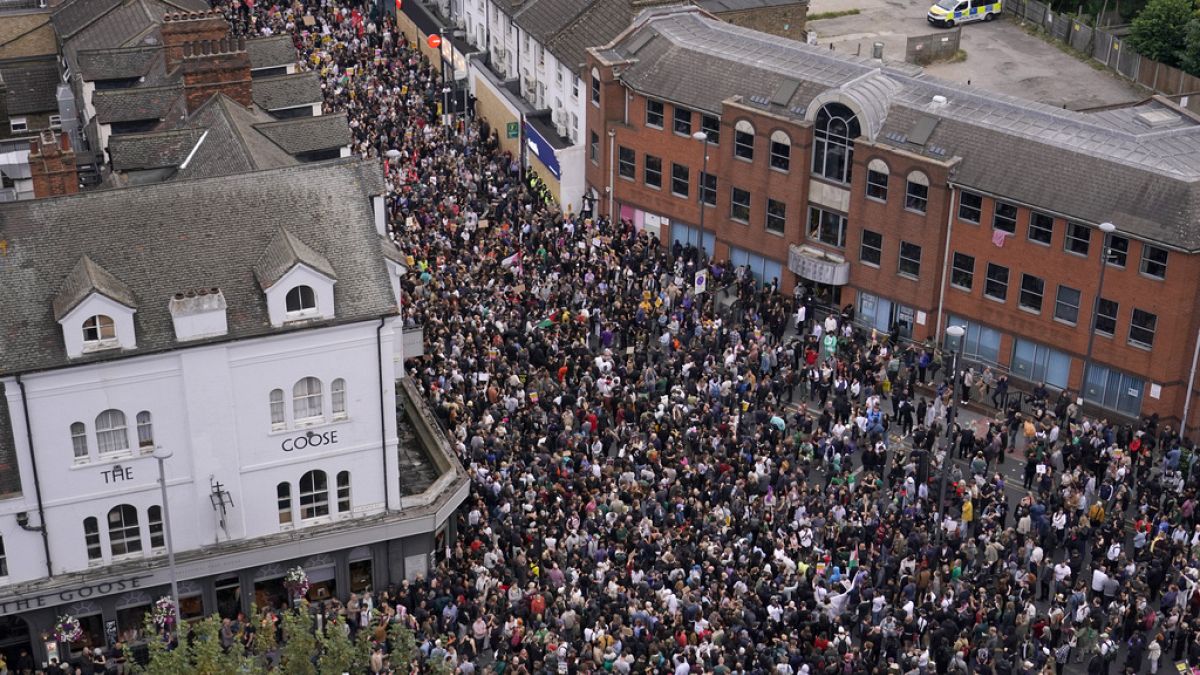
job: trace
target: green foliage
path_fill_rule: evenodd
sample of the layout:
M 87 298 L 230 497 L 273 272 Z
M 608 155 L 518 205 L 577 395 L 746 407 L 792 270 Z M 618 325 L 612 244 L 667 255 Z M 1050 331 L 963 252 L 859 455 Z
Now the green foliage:
M 389 628 L 389 636 L 392 647 L 390 654 L 390 661 L 393 669 L 400 673 L 406 673 L 410 671 L 412 665 L 418 658 L 418 649 L 413 631 L 401 622 L 395 622 Z
M 1193 18 L 1195 11 L 1193 0 L 1150 0 L 1134 20 L 1127 41 L 1139 54 L 1168 65 L 1175 66 L 1180 64 L 1180 56 L 1185 50 L 1185 44 L 1189 23 Z
M 1200 76 L 1200 8 L 1188 23 L 1185 38 L 1185 45 L 1181 54 L 1180 63 L 1182 69 L 1193 75 Z
M 357 664 L 361 669 L 367 662 L 356 660 L 357 652 L 356 647 L 349 639 L 344 618 L 340 617 L 326 622 L 323 633 L 316 636 L 321 650 L 321 654 L 318 660 L 318 668 L 320 675 L 341 675 L 352 671 Z
M 196 675 L 225 675 L 232 673 L 259 675 L 266 671 L 243 657 L 237 647 L 226 653 L 221 649 L 220 638 L 221 619 L 215 614 L 195 624 L 183 626 L 183 631 L 191 636 L 180 640 L 180 646 L 170 651 L 157 632 L 157 628 L 148 616 L 145 628 L 146 634 L 155 636 L 148 640 L 149 662 L 145 668 L 137 666 L 127 646 L 125 652 L 129 670 L 138 675 L 175 675 L 192 672 Z
M 312 615 L 309 613 L 307 601 L 302 600 L 298 607 L 287 610 L 283 615 L 283 636 L 284 644 L 281 653 L 281 671 L 293 675 L 318 675 L 317 670 L 311 658 L 317 653 L 318 645 L 314 630 Z
M 181 640 L 179 646 L 173 650 L 169 650 L 151 616 L 147 614 L 144 622 L 143 631 L 147 638 L 146 643 L 149 653 L 149 663 L 144 667 L 137 665 L 131 649 L 126 644 L 125 655 L 127 663 L 127 672 L 131 672 L 137 675 L 171 675 L 175 673 L 188 672 L 191 668 L 190 650 L 186 640 Z

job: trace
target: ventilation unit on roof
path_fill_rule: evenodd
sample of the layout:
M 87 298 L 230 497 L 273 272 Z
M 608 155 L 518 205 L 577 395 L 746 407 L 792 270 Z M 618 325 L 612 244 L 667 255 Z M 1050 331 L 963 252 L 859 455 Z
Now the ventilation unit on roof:
M 948 99 L 943 95 L 938 94 L 933 96 L 930 103 L 930 107 L 942 107 L 948 104 Z
M 1154 129 L 1169 127 L 1181 122 L 1180 116 L 1168 110 L 1147 110 L 1134 115 L 1135 120 L 1146 127 Z

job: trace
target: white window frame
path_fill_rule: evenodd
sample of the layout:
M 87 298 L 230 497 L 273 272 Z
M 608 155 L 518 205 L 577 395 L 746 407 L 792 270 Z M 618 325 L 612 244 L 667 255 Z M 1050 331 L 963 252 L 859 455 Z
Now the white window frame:
M 311 470 L 303 475 L 299 481 L 298 498 L 300 509 L 300 521 L 312 520 L 326 517 L 330 515 L 329 487 L 326 473 L 321 470 Z M 309 489 L 305 489 L 306 479 L 310 482 Z M 318 487 L 318 479 L 322 487 Z M 320 513 L 320 509 L 324 509 L 324 513 Z M 304 502 L 309 499 L 308 505 Z
M 154 440 L 152 416 L 150 412 L 144 410 L 137 413 L 136 419 L 138 442 L 138 448 L 154 448 Z
M 292 525 L 295 518 L 292 507 L 292 488 L 289 482 L 284 481 L 277 484 L 276 490 L 276 494 L 278 521 L 280 525 Z
M 336 378 L 331 383 L 330 389 L 331 397 L 331 412 L 333 419 L 338 420 L 348 418 L 347 408 L 346 391 L 346 386 L 344 378 Z
M 109 547 L 112 558 L 117 558 L 138 555 L 143 552 L 137 509 L 131 505 L 125 504 L 119 504 L 110 509 L 106 519 L 109 535 Z M 113 519 L 114 512 L 119 516 L 119 523 L 114 526 Z M 132 513 L 132 522 L 129 522 L 125 517 Z M 118 546 L 122 547 L 122 551 L 118 553 Z
M 352 509 L 352 493 L 351 488 L 352 484 L 351 473 L 347 470 L 337 472 L 336 483 L 336 504 L 338 513 L 349 513 Z
M 95 429 L 98 451 L 101 456 L 120 454 L 129 450 L 129 444 L 127 422 L 124 412 L 117 409 L 108 409 L 100 413 L 95 420 Z
M 287 425 L 286 416 L 286 407 L 283 389 L 277 388 L 270 391 L 269 396 L 269 411 L 272 431 L 278 431 L 286 429 Z
M 22 133 L 29 130 L 27 117 L 21 116 L 19 117 L 10 117 L 10 131 L 13 133 Z
M 86 425 L 80 421 L 75 421 L 70 426 L 70 431 L 73 449 L 73 458 L 75 463 L 84 463 L 88 461 L 90 457 L 90 450 L 88 444 L 88 434 Z
M 83 335 L 83 345 L 85 349 L 99 350 L 118 346 L 115 321 L 109 315 L 97 314 L 86 318 L 81 327 Z
M 324 387 L 320 379 L 310 376 L 299 379 L 293 386 L 292 404 L 293 410 L 293 422 L 298 425 L 313 424 L 318 424 L 324 421 L 323 394 Z M 303 392 L 300 388 L 304 386 Z
M 98 523 L 98 518 L 91 516 L 84 519 L 83 523 L 85 539 L 85 546 L 89 563 L 94 563 L 103 559 L 103 546 Z
M 285 296 L 285 308 L 286 316 L 290 319 L 301 318 L 316 315 L 319 311 L 317 296 L 315 289 L 305 284 L 300 284 L 288 290 Z M 311 306 L 306 304 L 305 289 L 311 295 Z M 293 310 L 293 298 L 295 299 L 297 308 Z
M 165 548 L 163 512 L 161 506 L 157 505 L 151 505 L 147 511 L 147 519 L 150 548 L 153 551 L 159 550 Z

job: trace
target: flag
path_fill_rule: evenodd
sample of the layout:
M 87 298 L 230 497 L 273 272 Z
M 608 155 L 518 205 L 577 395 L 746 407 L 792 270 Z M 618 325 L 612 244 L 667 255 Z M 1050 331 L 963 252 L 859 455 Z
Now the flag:
M 1007 234 L 1006 232 L 1002 230 L 997 229 L 993 231 L 992 242 L 995 246 L 999 247 L 1003 247 Z

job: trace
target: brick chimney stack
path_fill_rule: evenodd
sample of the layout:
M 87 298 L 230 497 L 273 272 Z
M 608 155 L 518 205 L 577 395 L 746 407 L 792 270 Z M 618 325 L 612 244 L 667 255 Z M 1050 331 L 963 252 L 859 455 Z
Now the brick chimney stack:
M 205 41 L 184 45 L 182 67 L 186 101 L 189 113 L 193 112 L 215 94 L 222 93 L 248 108 L 252 103 L 251 76 L 251 64 L 244 38 L 224 38 L 217 41 Z
M 70 138 L 66 134 L 57 137 L 53 131 L 46 130 L 35 140 L 31 141 L 29 160 L 35 199 L 75 194 L 79 192 L 79 184 L 75 155 L 70 146 Z
M 210 10 L 205 12 L 183 13 L 169 13 L 164 15 L 160 30 L 166 53 L 166 67 L 168 72 L 173 71 L 183 60 L 184 45 L 204 41 L 215 42 L 227 37 L 231 27 L 220 12 Z

